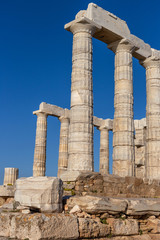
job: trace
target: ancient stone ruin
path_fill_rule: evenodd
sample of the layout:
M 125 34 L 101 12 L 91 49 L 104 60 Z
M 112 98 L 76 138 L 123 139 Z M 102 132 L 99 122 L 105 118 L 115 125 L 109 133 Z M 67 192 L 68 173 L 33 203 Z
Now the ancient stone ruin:
M 86 11 L 81 11 L 76 15 L 75 20 L 65 25 L 65 29 L 73 33 L 72 75 L 71 88 L 71 105 L 70 109 L 65 109 L 46 103 L 41 103 L 39 110 L 34 112 L 37 116 L 37 124 L 35 149 L 33 171 L 33 176 L 45 176 L 46 154 L 47 120 L 47 116 L 51 115 L 59 118 L 61 123 L 59 153 L 58 168 L 58 176 L 65 180 L 70 180 L 74 179 L 79 175 L 81 171 L 94 171 L 93 144 L 93 127 L 95 126 L 99 129 L 101 134 L 100 141 L 100 149 L 99 172 L 105 174 L 109 173 L 109 139 L 108 131 L 113 131 L 113 173 L 123 177 L 128 176 L 145 177 L 151 179 L 160 179 L 160 173 L 160 87 L 159 83 L 160 79 L 160 51 L 153 49 L 141 39 L 131 34 L 126 22 L 109 12 L 99 7 L 96 4 L 90 3 Z M 102 119 L 93 115 L 93 92 L 92 69 L 92 37 L 93 37 L 107 44 L 108 49 L 112 50 L 115 54 L 115 81 L 114 104 L 114 119 Z M 146 118 L 138 120 L 133 120 L 133 92 L 132 57 L 137 58 L 142 66 L 146 69 L 147 102 L 146 111 Z
M 72 79 L 71 90 L 71 109 L 64 109 L 60 107 L 42 102 L 38 110 L 33 112 L 37 117 L 37 123 L 33 171 L 33 177 L 18 179 L 18 168 L 5 168 L 4 184 L 0 188 L 0 239 L 5 240 L 10 239 L 49 240 L 94 239 L 105 240 L 109 239 L 116 240 L 160 240 L 160 234 L 160 118 L 160 51 L 153 49 L 137 37 L 131 34 L 126 22 L 94 4 L 90 3 L 86 11 L 80 11 L 72 22 L 65 25 L 65 29 L 73 33 Z M 103 119 L 93 115 L 92 52 L 92 36 L 107 44 L 108 48 L 115 53 L 115 74 L 114 119 Z M 137 58 L 142 66 L 146 68 L 147 95 L 146 118 L 133 120 L 133 90 L 132 67 L 132 57 Z M 57 117 L 61 121 L 58 169 L 58 177 L 45 177 L 46 165 L 47 116 Z M 93 126 L 100 130 L 100 148 L 99 173 L 94 172 L 93 143 Z M 109 175 L 109 131 L 113 131 L 113 175 Z

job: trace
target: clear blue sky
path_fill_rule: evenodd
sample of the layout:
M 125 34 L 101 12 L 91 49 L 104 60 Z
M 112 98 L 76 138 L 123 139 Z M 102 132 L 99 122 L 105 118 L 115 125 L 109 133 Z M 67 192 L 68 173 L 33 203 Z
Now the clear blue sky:
M 4 167 L 18 167 L 20 170 L 20 176 L 32 176 L 32 171 L 36 125 L 36 116 L 32 115 L 32 111 L 37 110 L 42 101 L 63 107 L 69 108 L 70 104 L 71 68 L 72 46 L 72 34 L 64 30 L 64 25 L 72 20 L 78 11 L 85 9 L 90 1 L 86 0 L 71 0 L 65 1 L 43 0 L 0 0 L 0 89 L 1 107 L 0 130 L 0 184 L 2 184 L 4 171 Z M 154 48 L 160 49 L 160 13 L 159 15 L 160 4 L 160 0 L 129 0 L 116 0 L 112 1 L 102 0 L 95 0 L 94 3 L 111 12 L 127 22 L 131 32 L 148 43 Z M 105 44 L 97 40 L 93 40 L 93 62 L 94 114 L 99 117 L 106 118 L 113 118 L 114 74 L 114 54 L 107 48 Z M 55 118 L 48 116 L 47 158 L 47 176 L 56 176 L 57 170 L 60 122 Z M 145 104 L 146 98 L 145 91 L 145 71 L 139 64 L 137 60 L 133 60 L 134 76 L 134 108 L 135 118 L 140 118 L 145 117 Z M 99 151 L 99 132 L 95 128 L 95 144 L 94 148 L 95 154 L 95 170 L 98 171 Z

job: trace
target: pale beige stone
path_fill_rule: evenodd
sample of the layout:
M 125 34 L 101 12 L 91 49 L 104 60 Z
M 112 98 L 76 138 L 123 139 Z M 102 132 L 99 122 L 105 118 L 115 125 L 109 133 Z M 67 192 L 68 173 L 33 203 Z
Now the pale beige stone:
M 76 204 L 77 205 L 84 211 L 88 213 L 94 214 L 103 213 L 107 212 L 111 214 L 116 214 L 120 212 L 125 212 L 125 210 L 127 206 L 127 202 L 123 199 L 110 198 L 104 197 L 86 196 L 73 196 L 75 197 L 70 197 L 67 201 L 67 205 L 69 209 L 73 208 Z
M 70 214 L 74 213 L 78 213 L 82 212 L 82 211 L 78 205 L 76 205 L 70 210 Z
M 78 220 L 79 226 L 79 230 L 80 238 L 91 238 L 89 239 L 96 237 L 96 238 L 101 237 L 107 236 L 110 232 L 110 230 L 109 226 L 96 221 L 96 220 L 85 218 L 79 218 Z
M 68 168 L 69 171 L 93 171 L 93 93 L 92 70 L 92 35 L 97 31 L 97 26 L 89 22 L 85 22 L 82 23 L 78 20 L 69 25 L 68 29 L 73 33 L 73 43 L 72 66 L 72 74 L 71 97 L 70 124 L 69 140 L 68 153 L 69 151 Z
M 107 223 L 109 223 L 110 228 L 111 226 L 112 232 L 111 230 L 112 234 L 112 235 L 117 236 L 135 235 L 137 235 L 139 232 L 138 221 L 134 219 L 109 219 L 111 218 L 107 219 Z
M 141 62 L 142 64 L 146 69 L 146 82 L 147 96 L 146 117 L 147 128 L 146 137 L 146 176 L 151 179 L 156 178 L 154 179 L 159 179 L 160 177 L 160 119 L 160 66 L 160 59 L 154 56 L 151 57 L 146 59 L 145 61 Z
M 27 178 L 21 178 L 16 181 L 15 201 L 17 201 L 23 206 L 31 207 L 39 209 L 43 212 L 61 212 L 62 210 L 62 204 L 63 188 L 63 184 L 61 180 L 55 177 L 31 177 Z
M 0 188 L 0 196 L 3 197 L 14 197 L 15 190 L 15 186 L 13 185 L 9 186 L 11 185 L 1 185 Z
M 79 235 L 77 218 L 72 216 L 67 216 L 59 214 L 24 214 L 19 213 L 15 214 L 2 214 L 1 212 L 0 217 L 0 236 L 8 237 L 12 238 L 23 239 L 37 240 L 44 239 L 44 240 L 51 239 L 59 240 L 78 239 Z
M 4 197 L 0 197 L 0 206 L 2 206 L 5 202 L 5 198 Z
M 36 136 L 35 145 L 34 156 L 33 171 L 33 175 L 34 177 L 41 176 L 45 176 L 46 166 L 46 146 L 47 128 L 47 114 L 41 111 L 37 111 L 36 113 L 37 117 L 37 123 Z
M 99 172 L 102 174 L 108 174 L 109 172 L 109 132 L 107 128 L 102 126 L 102 127 L 99 128 L 100 132 L 100 151 L 99 168 Z
M 144 118 L 145 119 L 135 120 L 134 119 L 135 133 L 135 138 L 134 142 L 135 146 L 135 176 L 139 178 L 143 178 L 146 177 L 146 119 Z
M 5 168 L 4 179 L 3 185 L 14 185 L 17 179 L 18 178 L 19 170 L 18 168 Z
M 135 49 L 133 45 L 129 42 L 124 39 L 108 45 L 108 47 L 115 52 L 115 88 L 114 107 L 115 109 L 113 125 L 113 173 L 122 176 L 134 176 L 134 132 L 133 109 L 133 97 L 132 62 L 132 53 Z
M 157 198 L 153 199 L 142 198 L 138 199 L 140 198 L 136 199 L 130 199 L 126 200 L 128 204 L 127 210 L 126 214 L 134 216 L 135 215 L 140 215 L 138 216 L 149 214 L 147 215 L 152 215 L 159 216 L 160 214 L 160 199 Z
M 160 233 L 160 219 L 154 217 L 150 217 L 147 221 L 146 227 L 148 231 L 148 232 L 153 233 L 157 233 L 155 234 Z
M 69 118 L 64 116 L 63 116 L 58 119 L 61 121 L 60 138 L 59 147 L 59 151 L 58 168 L 58 177 L 62 177 L 61 176 L 65 171 L 67 171 L 68 165 L 68 146 L 69 130 Z

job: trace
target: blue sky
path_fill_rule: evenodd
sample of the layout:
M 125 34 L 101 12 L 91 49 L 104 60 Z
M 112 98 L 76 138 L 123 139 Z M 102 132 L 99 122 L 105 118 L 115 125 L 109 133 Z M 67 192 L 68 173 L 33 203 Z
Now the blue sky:
M 27 177 L 32 175 L 32 171 L 36 126 L 36 116 L 32 115 L 32 111 L 37 110 L 42 101 L 66 108 L 70 107 L 71 66 L 72 50 L 72 34 L 64 30 L 64 25 L 73 20 L 77 12 L 86 8 L 90 1 L 86 0 L 70 0 L 66 1 L 40 0 L 0 0 L 0 7 L 0 94 L 1 102 L 0 135 L 0 184 L 2 184 L 4 171 L 4 167 L 18 167 L 20 171 L 20 177 L 25 176 Z M 143 0 L 139 1 L 117 0 L 112 1 L 102 0 L 94 0 L 94 3 L 111 12 L 127 22 L 131 33 L 141 38 L 153 48 L 160 49 L 160 13 L 159 15 L 160 4 L 160 0 Z M 107 48 L 105 44 L 97 40 L 93 39 L 93 72 L 94 106 L 94 116 L 105 118 L 113 118 L 114 110 L 113 106 L 114 86 L 114 54 Z M 48 117 L 47 158 L 47 170 L 46 175 L 51 176 L 56 176 L 57 170 L 59 139 L 59 132 L 60 124 L 57 118 L 52 117 Z M 145 70 L 141 67 L 136 59 L 133 60 L 134 104 L 134 111 L 136 120 L 145 117 L 146 92 L 145 85 Z M 99 153 L 99 132 L 95 129 L 94 143 L 95 163 L 95 170 L 98 171 Z M 112 152 L 110 152 L 110 162 L 112 156 Z M 110 132 L 110 137 L 112 140 L 112 135 Z

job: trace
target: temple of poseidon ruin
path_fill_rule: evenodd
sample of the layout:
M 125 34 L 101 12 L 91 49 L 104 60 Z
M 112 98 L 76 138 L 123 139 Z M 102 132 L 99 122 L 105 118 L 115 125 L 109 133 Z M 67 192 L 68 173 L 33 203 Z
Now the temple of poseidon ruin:
M 65 25 L 65 29 L 73 34 L 72 70 L 71 85 L 71 104 L 70 109 L 64 109 L 58 106 L 42 102 L 38 110 L 33 112 L 37 117 L 37 123 L 33 169 L 33 176 L 28 178 L 18 178 L 18 168 L 5 168 L 4 184 L 0 188 L 0 240 L 17 239 L 42 240 L 55 239 L 59 240 L 80 239 L 93 239 L 106 240 L 110 238 L 114 240 L 160 240 L 160 234 L 160 51 L 153 49 L 141 39 L 131 34 L 126 22 L 109 12 L 90 2 L 87 9 L 79 12 L 73 21 Z M 93 115 L 92 50 L 92 37 L 93 37 L 107 44 L 106 52 L 111 50 L 115 53 L 114 94 L 114 119 L 103 119 Z M 58 172 L 58 177 L 45 177 L 46 163 L 47 116 L 57 117 L 61 123 L 59 147 Z M 133 107 L 133 86 L 132 61 L 133 57 L 137 58 L 141 66 L 146 69 L 146 94 L 147 98 L 146 111 L 146 117 L 134 120 Z M 95 126 L 100 132 L 100 148 L 99 173 L 94 172 L 93 139 L 93 130 Z M 109 131 L 113 131 L 113 175 L 109 174 Z
M 46 149 L 47 127 L 47 117 L 52 116 L 57 117 L 61 123 L 59 148 L 58 171 L 58 177 L 65 181 L 70 180 L 75 180 L 78 175 L 82 172 L 89 171 L 94 172 L 93 139 L 93 128 L 96 127 L 100 132 L 100 149 L 99 172 L 105 174 L 109 174 L 109 131 L 113 131 L 113 174 L 123 177 L 128 176 L 133 176 L 143 178 L 156 179 L 160 179 L 160 51 L 152 48 L 141 39 L 131 33 L 125 21 L 122 20 L 113 14 L 101 8 L 95 4 L 90 3 L 87 9 L 78 12 L 74 20 L 65 25 L 65 29 L 73 34 L 72 68 L 71 89 L 71 104 L 70 109 L 64 109 L 60 107 L 42 102 L 38 110 L 33 112 L 37 117 L 37 123 L 33 169 L 33 176 L 45 176 L 46 166 Z M 114 119 L 105 119 L 99 118 L 93 114 L 93 92 L 92 69 L 92 37 L 106 43 L 108 49 L 115 53 L 114 94 Z M 147 98 L 146 111 L 146 117 L 134 120 L 133 103 L 133 86 L 132 57 L 137 58 L 141 66 L 146 69 L 146 94 Z M 17 169 L 6 169 L 5 172 L 4 182 L 8 181 L 12 183 L 9 179 L 17 176 Z
M 65 29 L 73 34 L 72 70 L 71 89 L 71 104 L 70 109 L 64 109 L 44 102 L 40 104 L 39 110 L 34 112 L 37 117 L 37 124 L 33 171 L 33 176 L 45 176 L 46 154 L 47 120 L 47 116 L 53 116 L 58 118 L 61 122 L 59 152 L 58 169 L 58 176 L 63 180 L 67 180 L 75 179 L 81 171 L 94 171 L 93 140 L 93 126 L 97 127 L 100 132 L 100 148 L 99 171 L 104 174 L 109 173 L 109 131 L 113 131 L 113 174 L 121 176 L 132 176 L 160 179 L 160 51 L 153 49 L 141 39 L 131 34 L 126 22 L 109 12 L 91 3 L 85 11 L 79 11 L 74 20 L 65 25 Z M 93 115 L 93 92 L 92 69 L 92 37 L 106 43 L 108 49 L 115 53 L 114 94 L 114 119 L 102 119 Z M 146 89 L 147 94 L 146 117 L 139 120 L 134 120 L 133 103 L 133 85 L 132 62 L 132 57 L 138 58 L 139 62 L 146 70 Z

